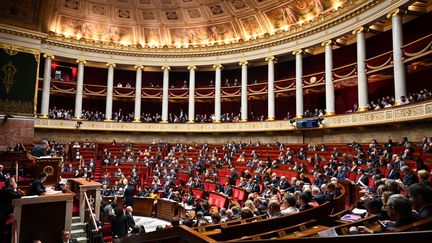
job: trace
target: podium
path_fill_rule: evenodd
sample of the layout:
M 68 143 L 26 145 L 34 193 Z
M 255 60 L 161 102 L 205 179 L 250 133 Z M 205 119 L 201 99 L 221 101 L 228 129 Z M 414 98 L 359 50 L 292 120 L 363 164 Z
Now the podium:
M 152 214 L 154 203 L 154 199 L 149 197 L 134 197 L 134 206 L 133 204 L 134 210 L 134 215 L 141 216 L 150 217 Z
M 42 240 L 42 242 L 61 242 L 61 232 L 66 229 L 70 229 L 72 221 L 72 217 L 73 193 L 60 193 L 51 194 L 47 193 L 45 195 L 39 196 L 24 197 L 20 199 L 15 199 L 13 202 L 14 211 L 13 212 L 14 217 L 13 222 L 13 238 L 12 242 L 32 242 L 37 239 Z
M 71 189 L 75 194 L 75 198 L 79 203 L 79 208 L 80 222 L 82 223 L 91 221 L 90 210 L 96 214 L 96 220 L 100 219 L 99 218 L 100 212 L 101 195 L 100 193 L 102 184 L 94 181 L 87 181 L 86 178 L 72 178 L 68 180 L 71 184 Z M 89 209 L 89 206 L 86 201 L 85 195 L 86 195 L 90 205 Z
M 45 157 L 37 158 L 36 156 L 36 163 L 35 178 L 39 177 L 40 173 L 44 172 L 48 174 L 47 181 L 46 179 L 45 184 L 55 184 L 59 182 L 60 181 L 60 177 L 61 171 L 60 172 L 61 164 L 61 158 L 55 157 L 49 157 L 43 158 Z
M 160 198 L 162 199 L 158 199 L 157 206 L 157 218 L 159 218 L 165 220 L 170 221 L 175 217 L 177 216 L 178 210 L 178 202 L 166 199 Z

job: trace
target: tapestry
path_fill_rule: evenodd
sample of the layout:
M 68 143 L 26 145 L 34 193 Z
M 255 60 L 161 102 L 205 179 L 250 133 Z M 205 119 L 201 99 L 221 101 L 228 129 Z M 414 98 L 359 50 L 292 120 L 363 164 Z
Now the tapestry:
M 0 115 L 17 115 L 34 116 L 36 111 L 35 109 L 36 87 L 38 75 L 40 56 L 40 52 L 36 50 L 3 44 L 0 44 Z

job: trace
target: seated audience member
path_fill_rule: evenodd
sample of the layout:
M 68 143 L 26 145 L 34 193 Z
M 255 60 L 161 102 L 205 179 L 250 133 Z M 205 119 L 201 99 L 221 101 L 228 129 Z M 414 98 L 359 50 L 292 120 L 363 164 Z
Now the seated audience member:
M 71 236 L 71 231 L 67 230 L 63 230 L 62 233 L 61 237 L 62 239 L 62 243 L 78 243 L 77 239 L 72 239 Z
M 409 166 L 405 165 L 406 166 L 402 166 L 400 169 L 404 176 L 403 179 L 403 185 L 405 186 L 409 186 L 415 183 L 418 183 L 419 181 L 419 179 L 417 175 L 413 172 Z
M 9 216 L 13 211 L 13 207 L 12 202 L 15 199 L 21 198 L 23 195 L 23 193 L 17 189 L 17 184 L 14 179 L 14 177 L 10 177 L 12 178 L 7 179 L 5 183 L 5 186 L 1 189 L 0 194 L 0 234 L 4 233 L 4 227 Z
M 303 211 L 312 208 L 312 207 L 309 203 L 311 198 L 310 197 L 306 192 L 304 192 L 299 195 L 299 201 L 298 199 L 299 205 L 299 211 Z
M 425 184 L 415 183 L 417 184 L 410 185 L 408 189 L 412 204 L 413 204 L 413 208 L 417 211 L 418 215 L 416 216 L 420 219 L 424 219 L 432 216 L 432 188 L 429 186 Z
M 285 206 L 285 209 L 281 210 L 281 212 L 283 215 L 287 215 L 297 213 L 299 212 L 299 210 L 296 206 L 296 201 L 295 197 L 294 197 L 290 195 L 286 195 L 283 202 L 283 206 Z
M 389 197 L 388 202 L 388 206 L 387 208 L 389 217 L 391 221 L 387 223 L 384 227 L 374 233 L 386 232 L 390 231 L 394 228 L 398 228 L 412 223 L 416 222 L 417 220 L 412 211 L 412 205 L 410 200 L 406 197 L 400 194 L 394 194 Z M 358 226 L 358 231 L 361 232 L 373 233 L 375 232 L 364 226 Z
M 212 223 L 215 224 L 219 224 L 221 221 L 221 217 L 219 213 L 215 212 L 213 212 L 211 216 Z
M 388 179 L 396 180 L 401 178 L 399 170 L 393 166 L 393 165 L 389 163 L 388 165 L 387 163 L 387 169 L 388 173 L 386 177 Z
M 243 208 L 241 211 L 240 215 L 241 219 L 244 219 L 242 220 L 246 219 L 251 218 L 255 216 L 253 212 L 253 211 L 248 208 Z
M 430 173 L 426 170 L 421 170 L 417 171 L 417 172 L 419 179 L 419 183 L 428 185 L 428 186 L 432 187 L 432 184 L 430 180 L 429 181 Z
M 280 205 L 278 201 L 273 200 L 273 201 L 270 202 L 268 206 L 268 214 L 270 218 L 273 218 L 283 216 L 283 215 L 280 210 Z
M 3 165 L 0 165 L 0 181 L 6 181 L 7 180 L 7 176 L 3 171 Z
M 363 203 L 367 211 L 365 217 L 372 215 L 377 215 L 379 220 L 386 220 L 388 219 L 388 215 L 382 210 L 382 201 L 378 199 L 373 199 L 369 198 L 365 200 L 364 199 Z

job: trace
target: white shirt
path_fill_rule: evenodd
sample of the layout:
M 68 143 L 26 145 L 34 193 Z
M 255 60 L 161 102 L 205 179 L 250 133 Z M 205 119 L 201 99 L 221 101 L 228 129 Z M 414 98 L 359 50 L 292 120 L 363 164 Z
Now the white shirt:
M 281 212 L 283 215 L 287 215 L 297 213 L 299 212 L 299 209 L 298 209 L 294 206 L 290 207 L 289 207 L 281 211 Z

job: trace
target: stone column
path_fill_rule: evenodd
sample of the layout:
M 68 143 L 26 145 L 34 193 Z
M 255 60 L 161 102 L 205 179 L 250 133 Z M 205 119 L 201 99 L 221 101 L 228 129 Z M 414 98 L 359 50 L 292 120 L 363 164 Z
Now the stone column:
M 274 83 L 274 64 L 276 61 L 276 57 L 272 56 L 270 57 L 265 58 L 265 61 L 268 62 L 268 114 L 267 121 L 273 121 L 275 118 L 275 102 Z
M 77 83 L 76 90 L 74 117 L 74 119 L 79 120 L 82 118 L 82 110 L 83 90 L 83 84 L 84 70 L 84 66 L 86 63 L 86 61 L 84 60 L 76 60 L 76 63 L 78 63 Z
M 364 27 L 359 27 L 352 32 L 357 36 L 357 65 L 358 87 L 358 110 L 362 112 L 367 110 L 368 100 L 368 82 L 366 74 L 366 62 L 365 64 L 366 56 L 365 35 L 364 31 L 365 31 Z
M 137 65 L 133 67 L 136 69 L 136 74 L 135 93 L 135 97 L 134 116 L 134 121 L 132 122 L 141 122 L 141 98 L 142 78 L 142 72 L 144 68 L 145 67 L 141 65 Z
M 332 49 L 333 41 L 329 40 L 322 43 L 322 47 L 323 45 L 325 49 L 325 81 L 326 103 L 326 115 L 334 115 L 335 113 L 335 98 L 334 94 L 333 75 L 332 71 L 333 69 L 333 56 Z
M 113 95 L 113 91 L 114 73 L 114 69 L 116 66 L 116 64 L 112 63 L 107 63 L 106 65 L 108 68 L 107 87 L 106 104 L 105 121 L 112 121 L 112 113 Z
M 293 55 L 295 55 L 296 61 L 296 81 L 295 85 L 296 89 L 296 118 L 300 118 L 303 117 L 304 110 L 303 99 L 303 82 L 302 75 L 303 77 L 302 59 L 302 55 L 303 51 L 301 50 L 297 50 L 293 52 Z
M 400 9 L 396 9 L 387 15 L 387 18 L 392 18 L 392 33 L 393 55 L 394 78 L 395 94 L 395 105 L 401 105 L 401 96 L 407 96 L 406 83 L 405 70 L 405 66 L 403 62 L 403 52 L 402 48 L 403 44 L 403 38 L 402 19 Z
M 243 122 L 247 122 L 248 118 L 248 108 L 247 85 L 248 84 L 247 79 L 247 72 L 248 62 L 246 61 L 242 61 L 238 64 L 241 65 L 241 121 Z
M 163 71 L 163 87 L 162 106 L 162 118 L 161 123 L 168 123 L 168 112 L 169 92 L 169 74 L 170 68 L 169 66 L 165 66 L 161 68 Z
M 217 64 L 213 65 L 213 67 L 215 70 L 215 112 L 214 117 L 215 115 L 214 121 L 215 123 L 219 123 L 221 120 L 221 71 L 223 67 L 221 64 Z
M 44 72 L 43 89 L 42 93 L 41 110 L 41 118 L 48 118 L 49 110 L 50 89 L 51 75 L 51 67 L 52 61 L 55 57 L 51 54 L 44 54 L 45 60 Z
M 190 65 L 189 67 L 188 65 L 189 75 L 189 94 L 188 113 L 188 123 L 194 123 L 195 113 L 195 76 L 196 66 L 192 65 Z

